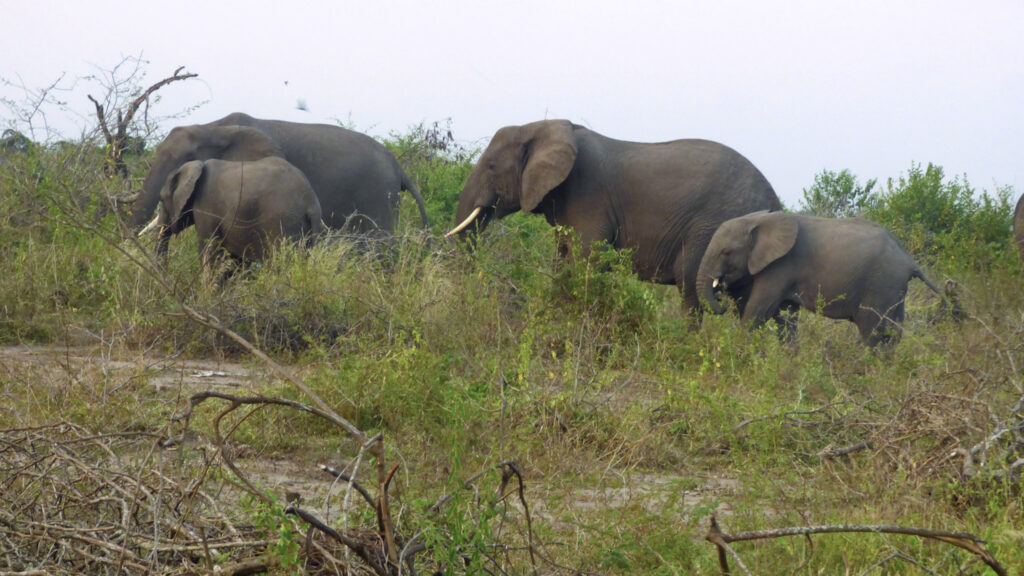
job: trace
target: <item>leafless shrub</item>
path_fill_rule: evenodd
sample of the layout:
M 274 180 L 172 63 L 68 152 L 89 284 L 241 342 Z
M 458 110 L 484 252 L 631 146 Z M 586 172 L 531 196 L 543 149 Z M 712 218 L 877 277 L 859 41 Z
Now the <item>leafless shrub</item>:
M 231 513 L 215 486 L 203 481 L 212 461 L 202 449 L 199 459 L 185 459 L 183 453 L 168 452 L 158 447 L 161 438 L 149 433 L 97 434 L 67 421 L 39 427 L 0 431 L 0 533 L 0 567 L 13 571 L 45 570 L 55 574 L 162 574 L 196 572 L 201 568 L 262 554 L 269 541 Z

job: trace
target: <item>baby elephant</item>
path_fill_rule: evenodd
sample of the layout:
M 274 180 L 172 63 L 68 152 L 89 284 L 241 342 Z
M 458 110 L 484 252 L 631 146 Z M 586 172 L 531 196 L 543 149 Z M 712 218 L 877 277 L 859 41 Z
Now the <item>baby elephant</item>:
M 252 161 L 195 160 L 185 163 L 168 177 L 160 192 L 161 208 L 152 225 L 158 226 L 158 254 L 166 254 L 169 238 L 194 224 L 197 231 L 201 256 L 207 263 L 219 247 L 239 261 L 260 261 L 272 244 L 284 238 L 294 239 L 311 238 L 321 232 L 323 224 L 320 204 L 307 179 L 302 172 L 280 157 L 267 157 Z
M 721 313 L 723 308 L 716 298 L 716 290 L 725 285 L 730 293 L 742 295 L 738 302 L 743 320 L 756 328 L 784 309 L 798 310 L 799 306 L 821 313 L 830 318 L 851 320 L 857 325 L 864 343 L 870 347 L 898 343 L 904 314 L 904 300 L 910 278 L 921 278 L 933 292 L 942 295 L 890 232 L 877 224 L 863 219 L 831 219 L 775 212 L 757 212 L 726 221 L 716 231 L 702 259 L 697 284 L 703 298 L 714 312 Z

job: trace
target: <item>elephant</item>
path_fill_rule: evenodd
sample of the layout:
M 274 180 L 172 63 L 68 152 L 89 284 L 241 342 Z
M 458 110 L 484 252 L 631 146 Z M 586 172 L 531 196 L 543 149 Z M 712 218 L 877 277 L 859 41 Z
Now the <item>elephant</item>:
M 193 160 L 185 163 L 170 174 L 160 191 L 160 209 L 155 225 L 158 229 L 158 254 L 165 257 L 170 237 L 195 224 L 201 256 L 206 263 L 222 249 L 238 261 L 252 262 L 262 260 L 273 243 L 282 239 L 311 240 L 323 231 L 321 206 L 309 182 L 302 172 L 280 157 L 270 156 L 255 161 Z
M 715 292 L 723 286 L 746 293 L 746 302 L 740 302 L 742 320 L 753 328 L 762 325 L 784 308 L 796 311 L 800 307 L 820 312 L 828 318 L 850 320 L 857 325 L 863 342 L 870 348 L 898 343 L 905 312 L 904 301 L 910 279 L 919 278 L 935 293 L 943 297 L 937 286 L 930 281 L 892 233 L 876 223 L 858 218 L 828 218 L 761 211 L 726 221 L 717 229 L 702 259 L 697 280 L 702 297 L 714 313 L 725 311 Z
M 1023 263 L 1024 261 L 1024 194 L 1018 201 L 1015 210 L 1013 225 L 1015 239 L 1019 253 Z
M 466 238 L 468 234 L 483 230 L 491 220 L 519 211 L 544 214 L 549 224 L 570 226 L 582 242 L 582 256 L 587 256 L 594 244 L 603 241 L 615 249 L 632 249 L 634 269 L 642 280 L 679 286 L 686 308 L 696 314 L 700 311 L 696 280 L 701 257 L 716 227 L 727 219 L 759 210 L 781 210 L 781 204 L 769 182 L 751 162 L 729 147 L 708 140 L 688 139 L 657 143 L 641 143 L 613 139 L 566 120 L 546 120 L 518 126 L 507 126 L 498 130 L 474 167 L 459 198 L 455 227 L 445 235 Z
M 242 113 L 234 113 L 212 123 L 175 127 L 158 146 L 142 189 L 132 208 L 132 225 L 135 230 L 146 224 L 160 199 L 160 191 L 172 173 L 188 161 L 215 159 L 242 161 L 256 160 L 269 156 L 281 156 L 304 174 L 320 202 L 325 224 L 331 229 L 344 229 L 371 236 L 390 235 L 393 231 L 400 190 L 408 191 L 417 203 L 424 227 L 428 224 L 422 197 L 393 155 L 382 145 L 367 135 L 336 126 L 258 119 Z

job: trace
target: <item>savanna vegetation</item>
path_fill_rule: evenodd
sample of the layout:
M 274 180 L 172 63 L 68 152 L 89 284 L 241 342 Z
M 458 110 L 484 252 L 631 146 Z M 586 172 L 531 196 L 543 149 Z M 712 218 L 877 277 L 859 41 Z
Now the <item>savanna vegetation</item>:
M 1010 238 L 1011 189 L 983 193 L 937 166 L 914 164 L 881 187 L 844 172 L 822 172 L 807 189 L 800 209 L 830 215 L 862 214 L 892 228 L 938 284 L 948 280 L 969 317 L 956 324 L 920 282 L 911 282 L 903 343 L 890 352 L 871 353 L 861 345 L 853 324 L 802 314 L 796 347 L 779 343 L 772 328 L 749 333 L 733 315 L 685 318 L 676 289 L 639 282 L 629 269 L 629 254 L 602 252 L 591 259 L 560 260 L 553 231 L 540 217 L 516 215 L 492 225 L 473 250 L 442 239 L 476 152 L 458 145 L 443 123 L 416 127 L 383 139 L 422 190 L 433 229 L 424 231 L 407 196 L 395 242 L 370 250 L 331 238 L 306 253 L 291 246 L 217 287 L 217 271 L 200 270 L 193 229 L 174 239 L 165 269 L 152 260 L 152 238 L 139 241 L 122 224 L 126 207 L 118 203 L 146 172 L 148 153 L 126 157 L 127 181 L 107 176 L 104 149 L 83 143 L 33 144 L 2 150 L 0 175 L 0 571 L 46 570 L 50 573 L 244 573 L 241 567 L 282 573 L 370 573 L 387 537 L 409 553 L 417 573 L 518 574 L 715 574 L 720 570 L 716 548 L 704 540 L 712 516 L 725 533 L 820 525 L 898 526 L 972 533 L 1010 573 L 1024 567 L 1024 289 L 1024 269 Z M 750 574 L 995 574 L 974 552 L 921 536 L 857 532 L 732 543 Z M 328 417 L 294 407 L 316 405 L 310 394 L 377 443 L 369 448 Z M 365 499 L 316 465 L 328 464 L 359 480 L 369 493 Z M 369 504 L 380 494 L 376 465 L 391 475 L 386 515 Z M 347 548 L 315 529 L 299 507 L 353 543 Z

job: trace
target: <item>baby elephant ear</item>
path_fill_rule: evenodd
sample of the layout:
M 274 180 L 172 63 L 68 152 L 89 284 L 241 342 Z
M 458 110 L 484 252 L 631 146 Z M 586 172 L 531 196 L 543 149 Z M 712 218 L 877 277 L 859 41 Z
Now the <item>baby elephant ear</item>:
M 522 189 L 520 205 L 523 212 L 532 212 L 547 194 L 566 179 L 573 168 L 577 155 L 571 122 L 558 120 L 540 123 L 535 134 L 526 143 L 527 148 L 526 152 L 527 158 L 522 177 Z
M 190 205 L 197 188 L 197 183 L 202 174 L 204 166 L 202 161 L 194 160 L 184 164 L 169 176 L 166 186 L 167 187 L 162 195 L 161 201 L 169 203 L 170 211 L 170 224 L 178 220 Z
M 751 230 L 751 238 L 752 246 L 748 262 L 748 268 L 751 275 L 756 275 L 773 262 L 787 254 L 794 246 L 798 232 L 798 225 L 797 220 L 794 216 L 781 212 L 769 212 L 757 217 L 757 222 Z

